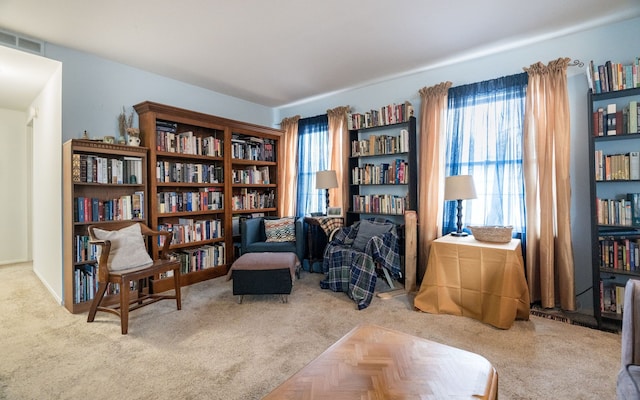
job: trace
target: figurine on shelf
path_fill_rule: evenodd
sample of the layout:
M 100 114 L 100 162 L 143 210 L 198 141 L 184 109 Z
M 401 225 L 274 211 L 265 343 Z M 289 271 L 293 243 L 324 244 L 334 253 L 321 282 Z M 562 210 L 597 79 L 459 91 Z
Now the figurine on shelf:
M 141 142 L 140 134 L 140 130 L 137 128 L 128 127 L 126 131 L 127 131 L 128 137 L 128 145 L 131 146 L 139 146 Z

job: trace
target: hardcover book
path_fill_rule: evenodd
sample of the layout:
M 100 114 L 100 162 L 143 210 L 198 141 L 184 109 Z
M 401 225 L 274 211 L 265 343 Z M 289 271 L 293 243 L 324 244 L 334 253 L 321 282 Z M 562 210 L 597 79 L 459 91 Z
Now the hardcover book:
M 616 134 L 616 104 L 610 104 L 608 105 L 607 106 L 607 115 L 606 113 L 607 121 L 607 136 L 617 135 Z

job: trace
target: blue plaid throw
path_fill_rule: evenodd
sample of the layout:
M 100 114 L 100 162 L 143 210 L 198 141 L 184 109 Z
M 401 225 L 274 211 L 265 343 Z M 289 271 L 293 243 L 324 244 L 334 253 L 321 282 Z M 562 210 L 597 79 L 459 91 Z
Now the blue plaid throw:
M 395 223 L 390 232 L 370 238 L 365 247 L 365 251 L 361 252 L 351 247 L 357 233 L 359 221 L 351 226 L 342 228 L 327 245 L 324 255 L 323 268 L 326 277 L 320 284 L 321 288 L 328 289 L 338 292 L 346 292 L 357 304 L 358 309 L 363 309 L 369 306 L 372 300 L 377 280 L 376 265 L 389 270 L 391 276 L 397 280 L 401 275 L 398 237 Z M 390 223 L 372 218 L 371 223 L 377 224 Z

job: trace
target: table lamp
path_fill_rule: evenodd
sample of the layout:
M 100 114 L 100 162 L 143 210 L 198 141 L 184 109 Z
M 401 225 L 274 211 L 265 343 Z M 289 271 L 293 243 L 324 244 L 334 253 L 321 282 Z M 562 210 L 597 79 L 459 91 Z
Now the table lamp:
M 326 189 L 326 209 L 328 210 L 330 204 L 329 197 L 329 188 L 337 188 L 338 184 L 335 170 L 327 170 L 323 171 L 316 171 L 316 189 Z
M 476 199 L 476 193 L 472 175 L 458 175 L 456 176 L 450 176 L 445 178 L 445 191 L 444 200 L 457 200 L 457 231 L 450 234 L 453 236 L 467 236 L 467 233 L 462 231 L 462 200 L 472 199 Z

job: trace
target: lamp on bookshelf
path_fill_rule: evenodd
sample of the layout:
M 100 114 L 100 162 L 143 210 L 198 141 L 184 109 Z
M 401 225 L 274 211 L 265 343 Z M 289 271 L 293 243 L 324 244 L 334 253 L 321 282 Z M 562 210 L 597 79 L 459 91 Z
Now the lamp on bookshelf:
M 445 178 L 445 191 L 444 200 L 457 200 L 457 230 L 451 233 L 452 236 L 459 236 L 457 237 L 467 236 L 467 233 L 462 231 L 462 200 L 476 199 L 476 193 L 472 175 L 459 175 L 455 176 L 450 176 Z
M 335 170 L 327 170 L 323 171 L 316 171 L 316 189 L 326 189 L 326 209 L 328 210 L 330 204 L 329 197 L 329 189 L 338 187 L 338 184 Z

